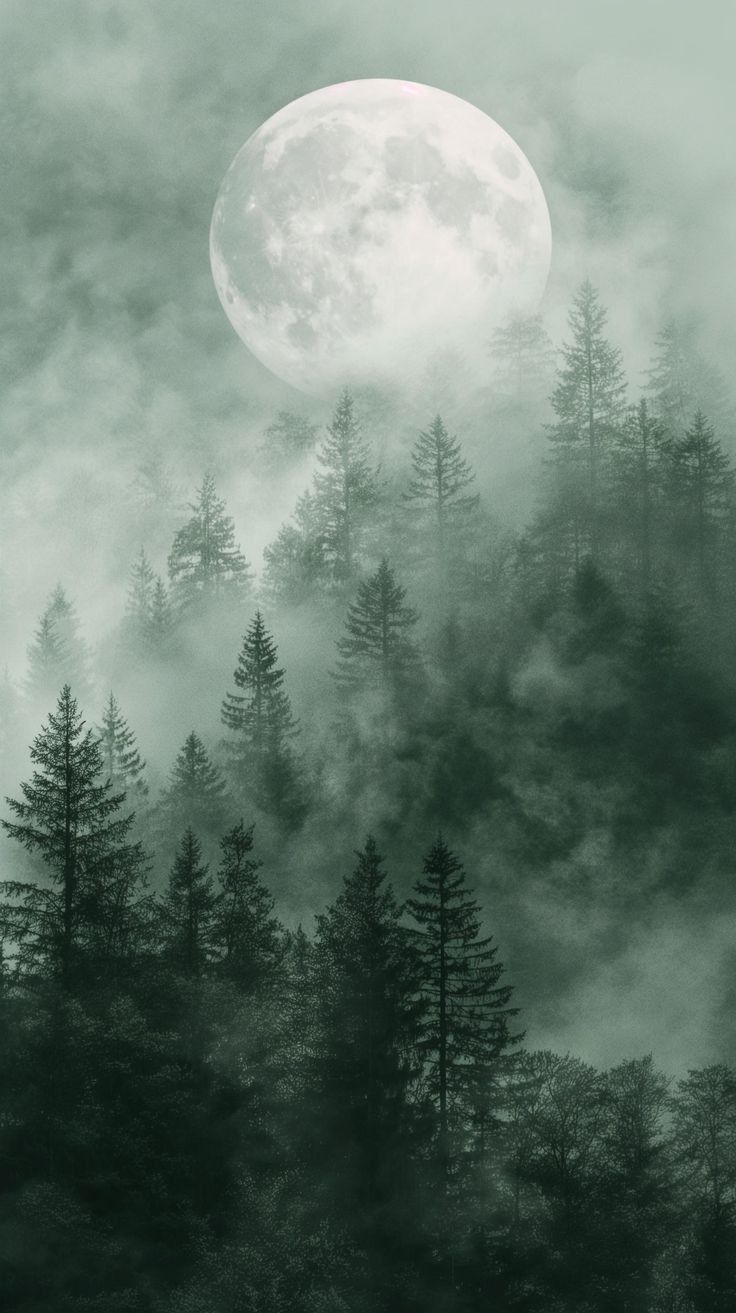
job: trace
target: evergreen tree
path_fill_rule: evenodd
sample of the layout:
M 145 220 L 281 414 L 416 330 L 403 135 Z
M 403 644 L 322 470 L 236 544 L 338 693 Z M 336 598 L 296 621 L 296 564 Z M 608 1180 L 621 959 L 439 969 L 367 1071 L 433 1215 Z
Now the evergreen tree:
M 281 409 L 265 431 L 261 450 L 266 460 L 273 465 L 307 454 L 313 449 L 317 441 L 318 427 L 310 422 L 303 416 Z
M 32 644 L 28 649 L 29 667 L 25 690 L 34 704 L 45 703 L 57 695 L 59 687 L 68 682 L 81 702 L 91 697 L 88 651 L 80 633 L 79 623 L 74 606 L 67 597 L 61 585 L 57 585 L 41 618 Z
M 678 1082 L 672 1102 L 673 1134 L 676 1160 L 689 1204 L 692 1227 L 691 1266 L 686 1287 L 696 1313 L 728 1313 L 736 1298 L 736 1074 L 726 1066 L 719 1064 L 699 1070 L 691 1070 L 686 1078 Z
M 112 691 L 103 713 L 102 724 L 97 731 L 102 752 L 103 773 L 111 782 L 115 789 L 128 795 L 130 801 L 141 802 L 148 796 L 148 789 L 144 776 L 145 764 L 137 748 L 135 736 L 122 714 Z
M 141 651 L 146 649 L 150 629 L 155 575 L 144 550 L 143 548 L 131 567 L 129 588 L 126 603 L 124 625 L 127 638 L 131 645 Z
M 216 952 L 219 972 L 249 993 L 257 992 L 266 985 L 273 985 L 284 958 L 285 949 L 280 926 L 274 914 L 274 901 L 258 875 L 262 862 L 252 859 L 253 827 L 245 829 L 242 819 L 220 842 L 222 856 L 218 871 L 219 895 L 214 917 L 212 941 Z
M 368 518 L 378 501 L 378 489 L 376 477 L 369 465 L 368 455 L 355 415 L 352 395 L 346 388 L 339 399 L 327 436 L 316 456 L 321 467 L 314 478 L 314 507 L 319 529 L 319 538 L 328 567 L 334 580 L 339 583 L 352 581 L 363 560 Z
M 515 406 L 528 407 L 530 401 L 538 405 L 548 393 L 554 366 L 555 352 L 540 315 L 528 317 L 517 313 L 509 316 L 494 333 L 491 349 L 496 375 L 496 387 L 502 397 Z
M 490 936 L 482 936 L 478 903 L 467 886 L 463 865 L 439 835 L 424 861 L 424 877 L 415 884 L 415 895 L 406 905 L 419 928 L 414 934 L 421 961 L 422 986 L 428 1008 L 419 1044 L 429 1071 L 434 1102 L 438 1112 L 438 1157 L 445 1176 L 451 1166 L 451 1131 L 461 1129 L 480 1087 L 492 1090 L 491 1076 L 498 1077 L 504 1052 L 520 1038 L 509 1031 L 509 1021 L 518 1011 L 509 1006 L 513 987 L 499 983 L 503 970 Z
M 700 410 L 713 417 L 719 429 L 729 426 L 733 418 L 725 381 L 716 369 L 710 365 L 698 348 L 694 324 L 679 323 L 671 319 L 666 323 L 656 339 L 654 359 L 648 373 L 647 391 L 650 393 L 652 408 L 670 438 L 678 439 L 683 437 L 694 413 Z
M 196 502 L 191 505 L 193 516 L 175 535 L 168 562 L 169 574 L 173 596 L 179 607 L 184 611 L 212 603 L 240 602 L 250 589 L 251 571 L 235 540 L 234 521 L 226 514 L 224 502 L 217 496 L 213 477 L 206 472 Z
M 98 965 L 129 956 L 137 890 L 142 877 L 144 860 L 141 847 L 128 841 L 133 815 L 119 816 L 125 794 L 114 792 L 110 779 L 99 783 L 103 767 L 102 750 L 93 732 L 86 729 L 68 685 L 64 686 L 55 710 L 31 747 L 31 759 L 35 767 L 31 781 L 22 785 L 23 800 L 6 800 L 16 820 L 1 822 L 6 832 L 33 853 L 37 853 L 48 869 L 49 885 L 6 880 L 3 884 L 8 899 L 1 914 L 6 927 L 18 944 L 23 970 L 30 975 L 40 972 L 59 978 L 66 989 L 72 986 L 84 966 Z
M 418 652 L 408 636 L 417 621 L 417 613 L 405 604 L 406 590 L 397 583 L 393 572 L 385 556 L 374 575 L 358 585 L 356 601 L 348 608 L 345 634 L 337 643 L 340 659 L 334 676 L 345 691 L 357 691 L 362 689 L 395 690 L 418 665 Z
M 557 486 L 564 494 L 557 511 L 572 522 L 576 542 L 584 544 L 582 554 L 588 551 L 595 557 L 599 552 L 606 491 L 611 455 L 617 441 L 624 412 L 625 382 L 620 351 L 609 343 L 604 333 L 607 316 L 591 283 L 586 280 L 574 299 L 569 321 L 572 340 L 563 346 L 563 359 L 551 398 L 555 421 L 548 429 Z
M 170 830 L 180 831 L 188 824 L 199 833 L 209 834 L 221 830 L 226 808 L 226 784 L 198 735 L 193 730 L 187 737 L 172 767 L 168 786 L 162 793 L 161 808 Z
M 153 656 L 163 658 L 170 654 L 172 647 L 174 631 L 174 621 L 169 596 L 165 585 L 160 576 L 156 576 L 154 580 L 151 597 L 151 608 L 148 625 L 147 642 L 148 649 Z
M 381 1264 L 400 1243 L 411 1217 L 406 1201 L 410 1185 L 410 1151 L 415 1132 L 408 1091 L 413 1075 L 413 1047 L 419 1016 L 417 962 L 375 841 L 369 837 L 352 874 L 345 878 L 338 898 L 318 919 L 314 953 L 318 1022 L 315 1076 L 319 1098 L 317 1117 L 319 1161 L 333 1160 L 335 1169 L 331 1187 L 339 1212 L 348 1215 L 361 1243 L 368 1247 L 377 1283 L 386 1291 L 391 1282 L 391 1270 L 380 1272 Z
M 170 873 L 168 885 L 161 909 L 163 950 L 166 958 L 178 973 L 187 979 L 199 977 L 204 971 L 211 958 L 214 914 L 216 901 L 208 866 L 203 864 L 201 844 L 191 829 L 187 828 L 182 838 Z
M 291 523 L 281 525 L 275 540 L 264 549 L 264 593 L 275 602 L 293 606 L 308 601 L 318 586 L 324 582 L 327 572 L 327 562 L 320 530 L 320 520 L 314 496 L 308 491 L 298 499 Z
M 614 474 L 616 513 L 620 528 L 618 535 L 620 547 L 619 556 L 632 558 L 635 579 L 641 592 L 645 592 L 652 586 L 657 549 L 661 548 L 662 490 L 662 461 L 665 438 L 665 431 L 660 421 L 652 417 L 647 401 L 643 397 L 635 408 L 631 406 L 621 429 Z
M 668 441 L 665 446 L 666 463 L 666 483 L 674 542 L 694 564 L 695 583 L 700 593 L 712 591 L 717 583 L 718 556 L 723 545 L 725 528 L 730 524 L 734 508 L 734 475 L 728 458 L 702 413 L 698 411 L 691 426 L 681 438 Z
M 284 670 L 277 666 L 278 653 L 273 638 L 267 631 L 260 610 L 255 615 L 245 636 L 233 678 L 239 692 L 227 694 L 222 705 L 221 718 L 233 736 L 229 742 L 241 788 L 252 789 L 259 804 L 285 813 L 295 801 L 296 769 L 289 743 L 297 731 L 288 696 L 284 688 Z
M 441 418 L 438 414 L 429 429 L 421 432 L 412 452 L 413 476 L 404 497 L 405 503 L 428 516 L 431 520 L 435 559 L 439 578 L 445 578 L 450 532 L 457 528 L 461 518 L 478 505 L 478 497 L 466 494 L 465 490 L 471 485 L 475 477 L 471 467 L 463 457 L 458 439 L 449 436 Z

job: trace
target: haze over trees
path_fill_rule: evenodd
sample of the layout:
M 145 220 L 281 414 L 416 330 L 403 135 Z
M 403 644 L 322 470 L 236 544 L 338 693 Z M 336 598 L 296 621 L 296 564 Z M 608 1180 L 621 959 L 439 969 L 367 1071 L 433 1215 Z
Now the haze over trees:
M 540 321 L 511 321 L 497 332 L 487 396 L 462 408 L 463 363 L 452 359 L 412 404 L 343 390 L 321 417 L 281 410 L 261 424 L 268 478 L 293 474 L 294 512 L 268 545 L 255 578 L 250 507 L 207 472 L 183 511 L 159 468 L 148 471 L 170 544 L 137 518 L 120 563 L 120 605 L 109 634 L 83 633 L 84 576 L 57 585 L 53 558 L 24 668 L 0 684 L 0 763 L 7 790 L 0 897 L 0 1290 L 8 1310 L 140 1309 L 145 1313 L 326 1313 L 331 1310 L 449 1313 L 730 1313 L 736 1299 L 736 1084 L 731 1016 L 736 734 L 735 491 L 729 394 L 687 326 L 664 325 L 643 383 L 627 376 L 600 292 L 586 281 L 574 297 L 566 336 L 557 355 Z M 536 508 L 524 524 L 501 519 L 477 456 L 495 423 L 536 449 Z M 598 1061 L 609 1035 L 653 1034 L 668 1055 L 677 1025 L 701 1049 L 672 1068 L 633 1039 Z M 544 1038 L 566 1026 L 581 1048 L 559 1053 Z M 713 983 L 712 1017 L 693 1005 L 704 978 Z M 663 1013 L 640 1021 L 631 1000 L 643 996 Z M 391 460 L 377 441 L 396 425 Z M 715 939 L 704 909 L 719 909 Z

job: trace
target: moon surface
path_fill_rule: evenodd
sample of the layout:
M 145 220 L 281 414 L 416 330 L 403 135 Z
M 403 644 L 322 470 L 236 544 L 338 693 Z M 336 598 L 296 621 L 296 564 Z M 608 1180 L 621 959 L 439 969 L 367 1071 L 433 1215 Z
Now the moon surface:
M 270 371 L 300 390 L 317 394 L 360 380 L 416 381 L 435 355 L 451 350 L 487 366 L 489 334 L 508 314 L 536 314 L 547 281 L 551 250 L 550 220 L 541 184 L 521 148 L 494 120 L 464 100 L 433 87 L 390 79 L 366 79 L 326 87 L 295 100 L 263 123 L 244 144 L 225 175 L 214 208 L 210 234 L 210 256 L 215 285 L 227 317 L 247 347 Z

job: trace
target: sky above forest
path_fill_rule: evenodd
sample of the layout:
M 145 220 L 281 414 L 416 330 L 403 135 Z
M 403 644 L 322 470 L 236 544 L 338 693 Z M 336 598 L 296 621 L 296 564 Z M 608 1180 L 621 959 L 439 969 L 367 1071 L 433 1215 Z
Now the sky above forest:
M 498 120 L 528 155 L 545 189 L 554 229 L 553 265 L 545 308 L 553 332 L 562 333 L 571 291 L 586 273 L 598 284 L 636 386 L 662 313 L 696 314 L 708 349 L 724 367 L 735 349 L 732 310 L 736 297 L 736 184 L 731 163 L 735 121 L 727 31 L 735 22 L 726 4 L 618 3 L 462 0 L 454 4 L 407 0 L 397 22 L 395 5 L 280 0 L 268 5 L 192 0 L 36 0 L 32 23 L 23 0 L 6 0 L 0 15 L 0 169 L 4 181 L 0 225 L 0 445 L 4 486 L 12 491 L 6 510 L 0 588 L 12 609 L 21 594 L 37 613 L 50 587 L 44 564 L 50 541 L 62 575 L 76 572 L 85 557 L 88 610 L 105 619 L 118 556 L 129 549 L 115 512 L 128 494 L 131 465 L 156 449 L 175 459 L 187 488 L 207 463 L 245 497 L 233 469 L 252 451 L 265 413 L 301 400 L 254 360 L 235 336 L 219 306 L 209 270 L 207 231 L 219 183 L 235 152 L 260 123 L 292 99 L 331 82 L 382 75 L 425 82 L 463 97 Z M 273 507 L 276 527 L 294 494 L 290 486 Z M 256 535 L 261 545 L 272 526 L 261 524 Z

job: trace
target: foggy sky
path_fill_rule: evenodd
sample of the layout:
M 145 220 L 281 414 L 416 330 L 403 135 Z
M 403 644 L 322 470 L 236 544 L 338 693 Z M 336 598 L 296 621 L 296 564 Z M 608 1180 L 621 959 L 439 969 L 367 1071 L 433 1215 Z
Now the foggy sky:
M 463 97 L 491 115 L 519 142 L 545 188 L 553 225 L 553 267 L 545 312 L 559 337 L 571 291 L 589 274 L 610 308 L 611 336 L 622 346 L 634 387 L 664 313 L 696 314 L 705 346 L 727 372 L 736 346 L 736 175 L 732 164 L 736 117 L 731 60 L 735 25 L 731 5 L 655 0 L 518 0 L 502 4 L 492 0 L 371 0 L 361 5 L 340 0 L 249 0 L 33 0 L 5 0 L 0 11 L 0 212 L 0 442 L 3 508 L 0 520 L 0 603 L 5 621 L 0 656 L 19 677 L 31 628 L 58 578 L 74 596 L 89 632 L 112 625 L 121 605 L 129 561 L 140 550 L 130 487 L 135 467 L 151 449 L 161 448 L 175 471 L 184 502 L 208 464 L 220 478 L 246 554 L 252 559 L 285 517 L 306 479 L 276 491 L 263 509 L 254 450 L 268 416 L 281 405 L 304 409 L 305 403 L 251 358 L 225 319 L 211 281 L 207 229 L 221 177 L 247 136 L 282 105 L 324 84 L 362 77 L 398 77 L 428 83 Z M 586 986 L 587 1009 L 610 997 L 617 961 Z M 680 928 L 661 931 L 661 952 L 675 954 Z M 162 568 L 169 525 L 150 550 Z M 647 979 L 644 991 L 657 1002 L 659 987 Z

